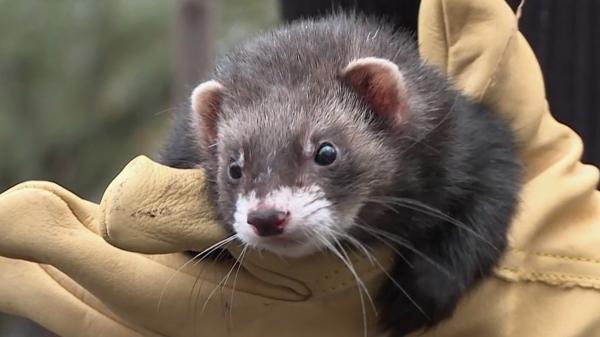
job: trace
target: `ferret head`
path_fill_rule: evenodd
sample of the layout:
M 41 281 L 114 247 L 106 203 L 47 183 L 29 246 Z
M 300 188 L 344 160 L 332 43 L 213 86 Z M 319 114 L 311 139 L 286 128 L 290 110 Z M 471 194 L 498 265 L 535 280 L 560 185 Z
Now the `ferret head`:
M 372 196 L 381 194 L 395 184 L 401 169 L 397 164 L 399 156 L 388 139 L 404 125 L 408 109 L 407 90 L 402 73 L 394 63 L 384 59 L 368 57 L 354 60 L 340 66 L 326 83 L 297 83 L 294 87 L 274 85 L 255 89 L 252 95 L 216 81 L 209 81 L 197 86 L 192 95 L 193 124 L 201 144 L 209 159 L 206 167 L 215 181 L 218 198 L 217 206 L 223 219 L 244 243 L 254 248 L 267 250 L 283 256 L 300 256 L 312 253 L 345 240 L 354 227 L 361 226 L 361 216 L 365 202 Z

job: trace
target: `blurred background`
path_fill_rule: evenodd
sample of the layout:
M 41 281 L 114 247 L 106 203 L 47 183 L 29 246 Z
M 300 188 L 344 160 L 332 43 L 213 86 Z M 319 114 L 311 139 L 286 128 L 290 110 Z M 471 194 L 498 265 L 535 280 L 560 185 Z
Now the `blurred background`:
M 161 0 L 62 0 L 50 1 L 28 0 L 0 0 L 0 192 L 24 180 L 36 179 L 51 180 L 90 200 L 98 201 L 105 187 L 128 162 L 139 154 L 155 156 L 174 113 L 187 109 L 187 97 L 195 85 L 206 78 L 217 56 L 239 41 L 284 21 L 324 14 L 334 8 L 354 8 L 367 13 L 390 16 L 399 27 L 415 31 L 419 0 Z M 594 20 L 600 12 L 600 0 L 528 0 L 521 23 L 521 28 L 538 56 L 547 81 L 547 90 L 554 115 L 580 133 L 586 144 L 585 161 L 599 165 L 600 158 L 600 26 Z M 54 336 L 27 320 L 0 315 L 0 337 Z M 508 0 L 515 9 L 519 0 Z
M 214 58 L 240 40 L 277 23 L 280 17 L 276 0 L 237 1 L 233 0 L 168 1 L 162 0 L 66 0 L 49 1 L 29 0 L 0 0 L 0 192 L 24 180 L 36 179 L 51 180 L 88 199 L 97 201 L 107 185 L 131 159 L 140 154 L 152 156 L 157 152 L 174 112 L 187 109 L 187 98 L 193 86 L 205 78 L 211 69 Z M 0 315 L 0 337 L 52 336 L 25 320 Z
M 239 40 L 277 22 L 279 17 L 276 0 L 233 1 L 79 0 L 39 1 L 33 0 L 0 0 L 0 161 L 0 189 L 5 189 L 18 182 L 31 179 L 52 180 L 86 197 L 96 198 L 116 173 L 137 154 L 154 154 L 163 137 L 170 118 L 177 109 L 185 108 L 190 88 L 210 71 L 213 58 Z

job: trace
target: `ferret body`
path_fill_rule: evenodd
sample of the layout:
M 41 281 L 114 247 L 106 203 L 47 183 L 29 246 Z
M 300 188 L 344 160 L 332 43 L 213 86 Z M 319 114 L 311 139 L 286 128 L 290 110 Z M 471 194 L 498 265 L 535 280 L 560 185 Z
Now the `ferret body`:
M 437 71 L 423 63 L 410 36 L 395 32 L 381 21 L 349 15 L 338 15 L 314 21 L 301 21 L 275 30 L 248 41 L 221 59 L 211 80 L 200 85 L 193 91 L 191 113 L 177 119 L 162 156 L 162 163 L 179 168 L 201 167 L 206 170 L 220 219 L 245 245 L 290 257 L 300 256 L 337 248 L 341 244 L 369 246 L 381 242 L 394 247 L 400 254 L 390 275 L 393 279 L 379 292 L 378 303 L 382 325 L 395 337 L 429 327 L 450 316 L 461 296 L 491 272 L 506 246 L 506 233 L 516 208 L 520 170 L 510 129 L 487 110 L 464 97 Z

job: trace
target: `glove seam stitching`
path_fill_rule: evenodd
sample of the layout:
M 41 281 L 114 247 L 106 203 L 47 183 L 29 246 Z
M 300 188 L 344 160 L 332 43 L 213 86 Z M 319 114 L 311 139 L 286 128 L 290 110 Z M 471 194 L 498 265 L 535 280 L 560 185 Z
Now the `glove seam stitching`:
M 447 13 L 445 2 L 446 1 L 442 1 L 441 3 L 443 15 L 441 16 L 445 19 L 443 20 L 444 26 L 444 32 L 445 46 L 444 50 L 446 51 L 445 70 L 445 74 L 449 74 L 449 65 L 450 43 L 450 27 L 449 27 L 446 13 Z
M 575 282 L 584 281 L 592 282 L 596 286 L 600 287 L 600 278 L 587 276 L 569 274 L 560 272 L 555 273 L 553 272 L 542 272 L 534 270 L 527 269 L 515 267 L 502 266 L 497 269 L 518 274 L 520 276 L 533 278 L 535 280 L 571 281 Z
M 533 255 L 535 256 L 551 258 L 562 260 L 572 261 L 577 262 L 583 262 L 587 263 L 600 264 L 600 260 L 583 257 L 573 256 L 558 254 L 550 253 L 539 251 L 529 251 L 521 249 L 515 248 L 511 248 L 508 250 L 521 254 Z
M 506 58 L 510 45 L 517 35 L 519 31 L 518 24 L 518 19 L 516 19 L 512 28 L 511 29 L 511 33 L 507 38 L 501 53 L 493 69 L 487 82 L 484 86 L 482 91 L 478 98 L 478 101 L 483 101 L 490 87 L 492 87 L 496 82 L 499 71 Z

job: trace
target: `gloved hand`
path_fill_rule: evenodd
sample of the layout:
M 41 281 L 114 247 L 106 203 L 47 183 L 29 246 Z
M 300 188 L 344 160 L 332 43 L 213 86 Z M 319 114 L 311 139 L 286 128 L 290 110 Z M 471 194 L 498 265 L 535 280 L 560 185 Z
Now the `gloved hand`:
M 202 250 L 226 238 L 222 230 L 211 221 L 212 215 L 205 198 L 203 177 L 201 171 L 183 171 L 160 167 L 142 158 L 133 162 L 108 188 L 100 208 L 48 183 L 26 183 L 0 195 L 0 255 L 8 258 L 0 258 L 0 310 L 31 318 L 64 336 L 363 336 L 361 304 L 353 277 L 336 257 L 326 255 L 289 262 L 267 255 L 240 257 L 242 251 L 234 244 L 224 244 L 233 257 L 215 262 L 205 260 L 176 271 L 188 259 L 179 250 Z M 597 190 L 598 170 L 578 163 L 582 148 L 580 140 L 571 130 L 555 121 L 548 112 L 541 75 L 533 53 L 517 29 L 517 19 L 503 0 L 431 0 L 422 2 L 419 33 L 422 56 L 455 79 L 458 86 L 475 99 L 483 102 L 511 123 L 517 134 L 525 169 L 521 211 L 511 228 L 510 248 L 494 275 L 464 298 L 453 318 L 428 332 L 424 336 L 569 336 L 592 335 L 600 329 L 595 313 L 600 309 L 600 249 L 600 228 L 600 199 Z M 381 269 L 354 255 L 357 271 L 372 294 L 383 279 Z M 392 253 L 381 248 L 376 254 L 384 269 L 390 265 Z M 374 318 L 367 302 L 368 322 Z M 148 256 L 140 253 L 174 253 Z M 233 266 L 240 259 L 242 267 Z M 235 282 L 236 293 L 230 292 Z
M 313 336 L 331 336 L 340 333 L 345 336 L 362 335 L 362 307 L 353 276 L 335 256 L 315 256 L 291 262 L 268 255 L 244 254 L 226 235 L 222 227 L 214 223 L 206 193 L 203 172 L 199 170 L 178 170 L 162 166 L 141 156 L 130 163 L 108 188 L 99 206 L 81 199 L 56 185 L 44 182 L 23 183 L 0 195 L 0 255 L 3 272 L 0 278 L 0 310 L 31 318 L 63 336 L 225 336 L 232 330 L 244 336 L 264 336 L 267 330 L 278 336 L 299 336 L 310 330 Z M 380 264 L 374 265 L 357 255 L 352 255 L 353 264 L 371 294 L 383 280 L 381 268 L 391 267 L 392 253 L 382 249 L 375 254 Z M 188 263 L 189 257 L 181 253 L 149 256 L 128 252 L 122 249 L 154 254 L 178 252 L 188 250 L 202 251 L 220 242 L 230 251 L 231 257 L 223 260 Z M 337 319 L 318 327 L 305 324 L 330 314 L 335 309 Z M 370 324 L 373 318 L 367 299 L 363 299 Z M 243 261 L 243 266 L 234 263 L 235 259 Z
M 419 26 L 420 49 L 423 56 L 455 80 L 458 87 L 474 99 L 488 106 L 510 123 L 516 134 L 524 169 L 520 211 L 513 223 L 509 235 L 509 248 L 494 275 L 463 299 L 453 318 L 443 323 L 423 336 L 483 336 L 492 337 L 527 336 L 567 337 L 600 335 L 600 232 L 600 193 L 596 190 L 598 185 L 598 168 L 580 163 L 583 148 L 581 140 L 572 130 L 556 121 L 550 114 L 541 71 L 532 50 L 518 29 L 518 21 L 503 0 L 434 0 L 422 2 Z

